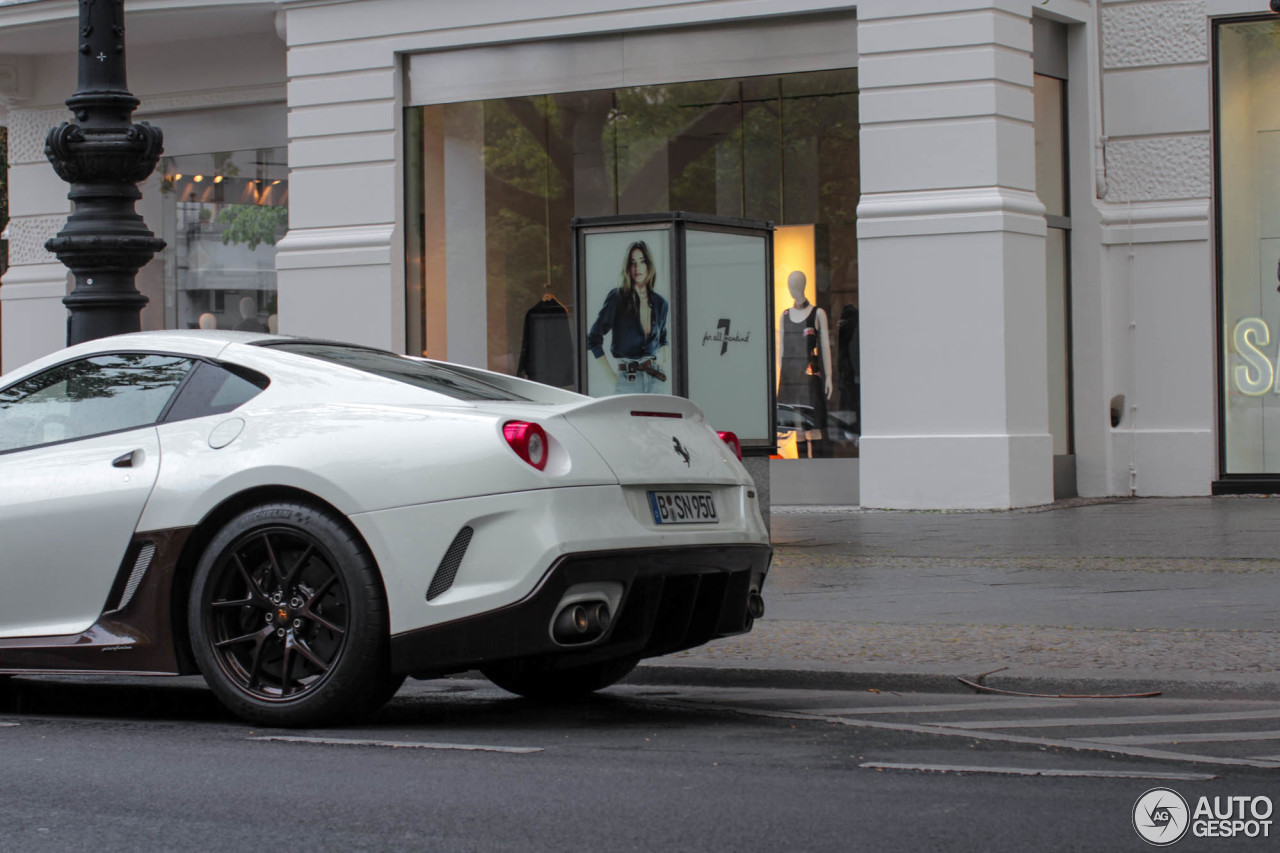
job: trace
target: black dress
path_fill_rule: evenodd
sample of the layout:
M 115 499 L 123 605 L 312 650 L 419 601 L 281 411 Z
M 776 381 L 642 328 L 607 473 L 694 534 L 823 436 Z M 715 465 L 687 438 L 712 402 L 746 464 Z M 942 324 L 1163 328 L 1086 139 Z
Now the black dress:
M 810 407 L 815 428 L 825 429 L 827 418 L 827 405 L 820 347 L 821 336 L 816 324 L 818 309 L 815 305 L 801 322 L 791 320 L 793 309 L 787 309 L 782 315 L 782 349 L 777 400 L 781 403 Z

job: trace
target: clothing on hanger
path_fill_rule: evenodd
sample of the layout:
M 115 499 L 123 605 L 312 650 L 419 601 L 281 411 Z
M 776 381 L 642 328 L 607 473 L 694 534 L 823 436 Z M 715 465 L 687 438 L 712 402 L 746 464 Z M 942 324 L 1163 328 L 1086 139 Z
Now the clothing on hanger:
M 516 373 L 520 376 L 546 384 L 561 387 L 571 386 L 574 382 L 574 352 L 571 325 L 567 308 L 548 292 L 527 311 L 524 319 L 521 350 Z

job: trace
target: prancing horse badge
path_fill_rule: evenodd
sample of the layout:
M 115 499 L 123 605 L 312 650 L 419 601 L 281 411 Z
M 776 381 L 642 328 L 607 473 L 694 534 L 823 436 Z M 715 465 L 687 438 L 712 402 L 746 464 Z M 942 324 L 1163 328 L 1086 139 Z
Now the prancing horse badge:
M 686 466 L 690 466 L 690 452 L 685 448 L 682 445 L 678 438 L 673 436 L 673 443 L 675 452 L 684 459 Z

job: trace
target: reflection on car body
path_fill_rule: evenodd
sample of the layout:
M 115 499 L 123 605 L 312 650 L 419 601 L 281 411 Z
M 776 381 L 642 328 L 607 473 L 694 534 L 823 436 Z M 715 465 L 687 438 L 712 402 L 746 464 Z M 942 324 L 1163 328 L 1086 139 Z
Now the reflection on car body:
M 772 554 L 752 483 L 733 451 L 690 401 L 669 396 L 592 398 L 486 371 L 342 344 L 236 332 L 181 331 L 127 334 L 72 347 L 9 373 L 0 385 L 0 535 L 7 553 L 0 581 L 0 672 L 202 673 L 222 702 L 246 719 L 274 725 L 310 725 L 366 713 L 384 703 L 408 675 L 431 677 L 478 667 L 502 687 L 529 696 L 562 696 L 599 689 L 625 676 L 638 661 L 750 630 Z M 701 512 L 688 523 L 664 524 L 650 511 L 650 495 L 697 495 Z

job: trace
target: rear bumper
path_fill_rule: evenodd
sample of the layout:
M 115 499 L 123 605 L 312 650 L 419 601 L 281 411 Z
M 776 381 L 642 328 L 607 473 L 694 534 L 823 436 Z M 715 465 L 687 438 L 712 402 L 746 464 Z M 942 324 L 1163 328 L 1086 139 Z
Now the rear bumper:
M 425 676 L 437 676 L 516 658 L 535 658 L 553 668 L 582 665 L 611 659 L 652 657 L 694 647 L 716 638 L 745 633 L 752 627 L 747 607 L 749 593 L 761 590 L 773 550 L 767 545 L 730 545 L 626 550 L 567 555 L 555 562 L 532 592 L 517 603 L 482 614 L 391 636 L 391 662 L 394 672 Z M 563 595 L 573 585 L 605 581 L 622 582 L 625 591 L 610 629 L 591 645 L 566 647 L 553 640 L 549 629 Z

